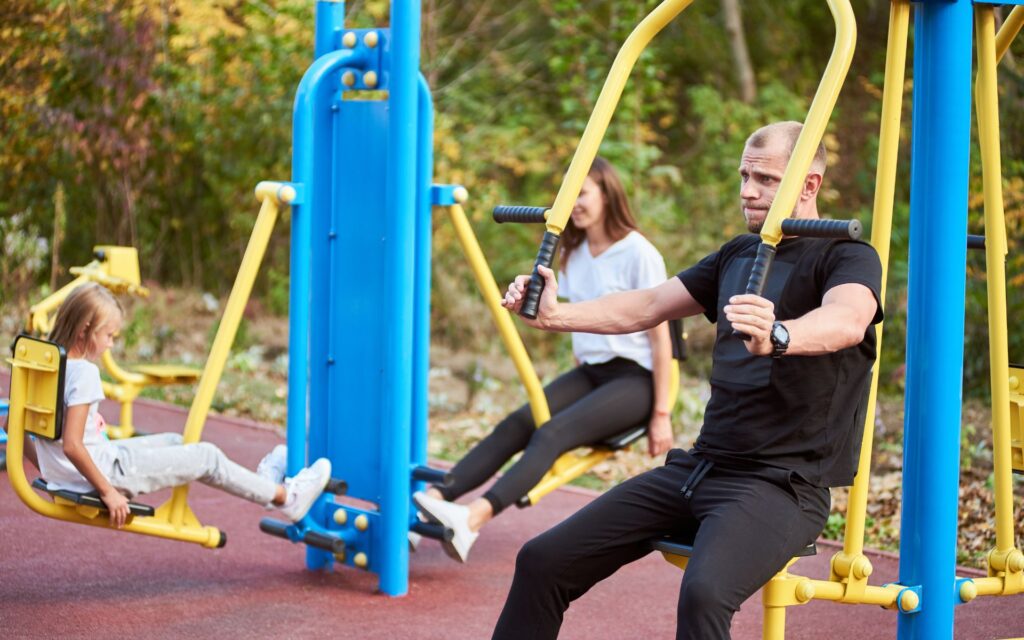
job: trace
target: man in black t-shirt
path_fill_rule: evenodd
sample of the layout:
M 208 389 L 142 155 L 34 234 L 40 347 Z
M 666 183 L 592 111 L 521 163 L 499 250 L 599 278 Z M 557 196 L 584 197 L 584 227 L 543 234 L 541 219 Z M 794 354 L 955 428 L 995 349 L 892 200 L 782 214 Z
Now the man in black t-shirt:
M 649 552 L 649 539 L 665 535 L 694 537 L 694 550 L 681 584 L 676 638 L 728 639 L 733 612 L 822 531 L 829 512 L 829 487 L 849 485 L 854 476 L 875 345 L 875 324 L 881 321 L 881 266 L 877 253 L 866 243 L 806 238 L 782 239 L 762 297 L 743 293 L 760 239 L 756 235 L 741 235 L 695 265 L 653 289 L 622 292 L 579 304 L 558 304 L 554 273 L 541 267 L 546 283 L 537 320 L 528 324 L 547 330 L 615 334 L 642 331 L 668 319 L 702 314 L 717 325 L 711 380 L 712 391 L 699 437 L 691 450 L 671 450 L 665 464 L 615 487 L 564 522 L 528 542 L 518 555 L 515 578 L 493 637 L 523 639 L 556 637 L 566 608 L 594 584 Z M 751 234 L 761 230 L 801 128 L 800 123 L 786 122 L 765 126 L 748 138 L 739 167 L 742 210 Z M 820 145 L 791 216 L 818 219 L 816 199 L 825 169 L 825 150 Z M 529 277 L 521 276 L 509 287 L 503 305 L 518 311 Z M 733 336 L 733 328 L 752 337 L 748 342 Z

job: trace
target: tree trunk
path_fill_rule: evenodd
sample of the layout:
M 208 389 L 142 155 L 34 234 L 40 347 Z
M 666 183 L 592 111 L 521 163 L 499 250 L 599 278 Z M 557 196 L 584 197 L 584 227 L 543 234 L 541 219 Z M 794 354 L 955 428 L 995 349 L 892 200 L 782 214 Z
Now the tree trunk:
M 741 9 L 739 0 L 721 0 L 725 26 L 729 37 L 736 69 L 736 74 L 740 90 L 741 99 L 746 103 L 752 103 L 756 96 L 756 83 L 743 29 Z

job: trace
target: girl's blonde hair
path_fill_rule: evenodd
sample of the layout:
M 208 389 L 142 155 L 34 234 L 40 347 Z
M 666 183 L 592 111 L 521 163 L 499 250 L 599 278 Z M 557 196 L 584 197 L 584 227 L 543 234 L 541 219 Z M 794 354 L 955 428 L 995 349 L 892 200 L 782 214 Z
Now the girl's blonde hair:
M 108 289 L 96 283 L 87 283 L 75 288 L 58 308 L 53 326 L 48 336 L 49 340 L 60 345 L 70 352 L 86 340 L 115 313 L 123 315 L 123 309 L 117 300 Z

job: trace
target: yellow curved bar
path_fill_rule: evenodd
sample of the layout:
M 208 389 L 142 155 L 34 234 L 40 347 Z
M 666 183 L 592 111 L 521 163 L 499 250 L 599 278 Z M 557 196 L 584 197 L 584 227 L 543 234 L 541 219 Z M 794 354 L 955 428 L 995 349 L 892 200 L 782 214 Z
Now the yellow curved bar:
M 991 5 L 975 5 L 975 14 L 978 66 L 976 103 L 983 176 L 990 359 L 996 525 L 996 552 L 1005 552 L 1014 549 L 1013 488 L 1010 448 L 1010 429 L 1006 281 L 1005 266 L 1007 246 L 1002 189 L 1002 177 L 1000 153 L 996 47 L 994 10 Z
M 52 322 L 50 317 L 74 289 L 90 280 L 87 275 L 80 275 L 38 303 L 30 307 L 28 320 L 25 328 L 28 333 L 36 335 L 45 335 L 52 329 Z
M 296 191 L 289 185 L 273 182 L 260 182 L 256 189 L 256 195 L 262 204 L 223 314 L 190 409 L 183 434 L 185 444 L 199 442 L 217 385 L 221 377 L 252 289 L 279 213 L 279 206 L 294 201 Z M 186 519 L 188 486 L 176 487 L 170 501 L 169 517 L 172 524 L 181 525 Z
M 792 214 L 817 147 L 822 138 L 852 60 L 856 42 L 856 22 L 849 0 L 829 0 L 829 6 L 836 25 L 836 36 L 833 50 L 797 141 L 776 195 L 761 231 L 762 242 L 775 246 L 782 238 L 781 222 Z
M 520 336 L 513 323 L 509 312 L 501 306 L 502 296 L 461 204 L 453 204 L 447 208 L 458 238 L 472 270 L 479 289 L 498 329 L 505 347 L 512 359 L 520 379 L 526 390 L 535 424 L 539 426 L 547 422 L 550 418 L 549 408 L 541 384 Z
M 145 376 L 134 372 L 129 371 L 119 366 L 114 359 L 109 349 L 101 355 L 101 361 L 105 370 L 119 383 L 126 383 L 134 385 L 145 385 L 147 381 Z
M 896 0 L 891 3 L 885 74 L 881 111 L 878 158 L 872 219 L 872 245 L 878 252 L 882 266 L 881 299 L 885 301 L 897 168 L 910 16 L 910 0 Z M 842 553 L 849 562 L 844 566 L 852 566 L 852 559 L 863 554 L 864 532 L 875 419 L 880 357 L 883 343 L 883 324 L 876 326 L 877 357 L 873 371 L 857 472 L 848 500 L 847 519 Z
M 693 0 L 665 0 L 637 25 L 618 52 L 557 195 L 546 221 L 546 229 L 559 236 L 568 222 L 572 209 L 599 148 L 633 66 L 647 44 L 670 22 L 691 4 Z
M 1024 6 L 1016 6 L 1007 17 L 996 36 L 995 45 L 995 53 L 997 62 L 1003 58 L 1011 43 L 1024 25 Z

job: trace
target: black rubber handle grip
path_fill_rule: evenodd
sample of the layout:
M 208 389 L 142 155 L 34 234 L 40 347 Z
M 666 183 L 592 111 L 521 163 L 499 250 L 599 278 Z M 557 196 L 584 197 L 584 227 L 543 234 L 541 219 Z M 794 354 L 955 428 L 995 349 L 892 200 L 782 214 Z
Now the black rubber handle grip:
M 268 518 L 262 518 L 259 523 L 259 529 L 265 533 L 288 540 L 290 540 L 286 531 L 288 525 L 282 522 Z
M 345 543 L 343 539 L 313 531 L 306 531 L 303 537 L 303 541 L 309 546 L 315 547 L 336 554 L 344 553 L 345 549 Z
M 451 486 L 454 482 L 454 478 L 450 472 L 421 465 L 414 468 L 411 475 L 413 479 L 447 487 Z
M 345 495 L 347 492 L 348 486 L 346 481 L 334 478 L 330 478 L 324 490 L 325 493 L 331 493 L 335 495 Z
M 453 539 L 454 533 L 452 529 L 448 528 L 443 525 L 418 521 L 411 526 L 411 530 L 429 538 L 444 541 L 449 541 Z
M 545 207 L 505 205 L 499 205 L 493 208 L 492 216 L 495 222 L 500 223 L 545 223 Z
M 538 312 L 540 300 L 544 287 L 544 279 L 537 270 L 539 266 L 551 267 L 560 236 L 546 230 L 539 249 L 530 281 L 523 304 L 520 310 L 520 315 L 529 319 L 536 319 Z
M 801 219 L 789 218 L 782 221 L 781 226 L 782 232 L 786 235 L 808 237 L 837 238 L 856 240 L 860 240 L 863 229 L 860 221 L 855 219 L 847 220 Z
M 970 250 L 983 250 L 986 248 L 985 239 L 985 235 L 974 235 L 972 234 L 967 236 L 967 248 Z
M 761 296 L 769 274 L 776 251 L 776 247 L 772 245 L 762 242 L 759 246 L 751 271 L 746 288 L 745 293 Z M 743 340 L 750 340 L 752 337 L 740 331 L 734 330 L 733 335 Z

